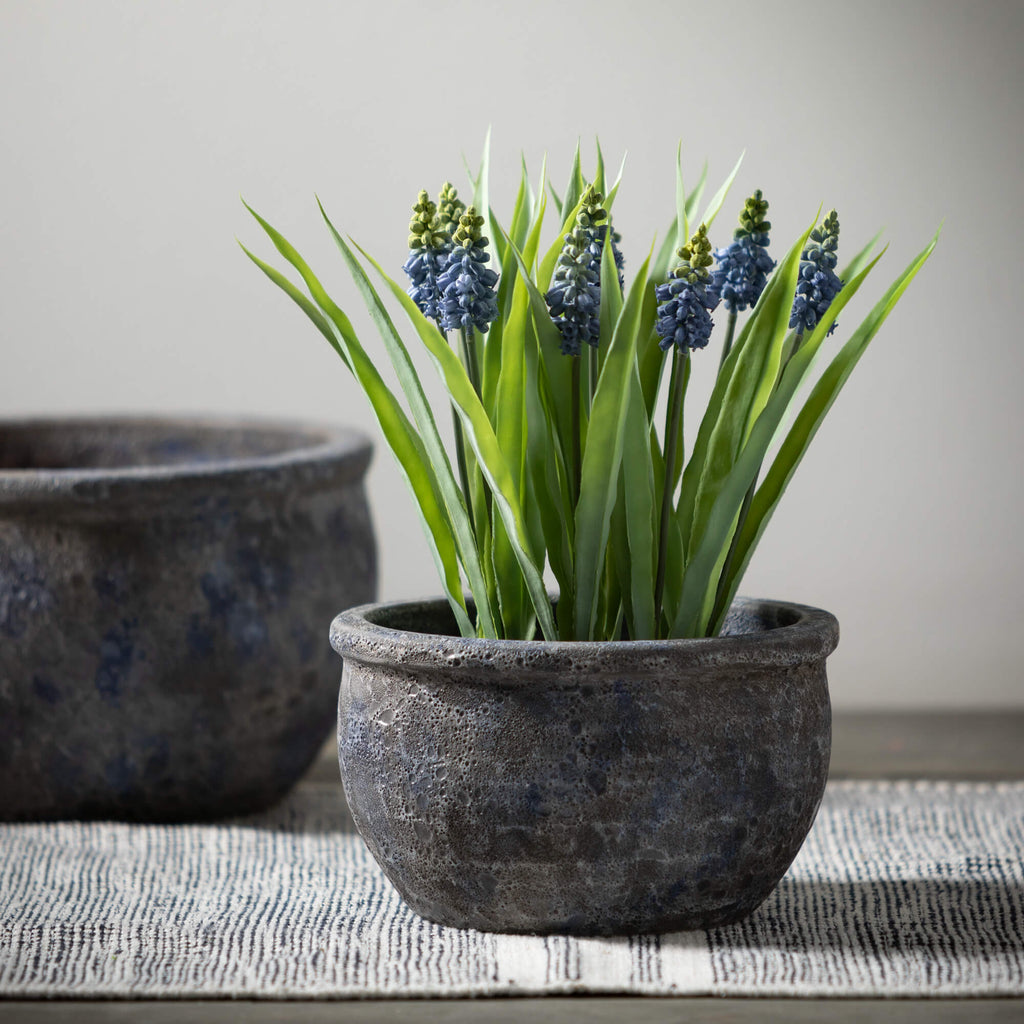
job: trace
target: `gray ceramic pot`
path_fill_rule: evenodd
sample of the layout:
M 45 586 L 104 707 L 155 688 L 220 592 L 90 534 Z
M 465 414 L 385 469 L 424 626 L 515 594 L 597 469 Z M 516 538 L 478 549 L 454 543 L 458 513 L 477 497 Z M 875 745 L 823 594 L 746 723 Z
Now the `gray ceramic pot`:
M 202 818 L 260 808 L 280 797 L 308 766 L 334 722 L 337 672 L 323 629 L 339 605 L 373 599 L 376 579 L 374 541 L 362 482 L 372 447 L 360 433 L 331 427 L 173 419 L 86 419 L 0 422 L 0 817 L 7 819 L 97 818 L 164 820 Z
M 753 911 L 779 882 L 806 837 L 822 797 L 829 762 L 831 721 L 824 660 L 838 642 L 838 624 L 828 612 L 782 602 L 739 600 L 718 639 L 648 642 L 561 643 L 459 639 L 445 603 L 376 605 L 345 611 L 332 624 L 331 642 L 344 659 L 339 706 L 338 745 L 344 789 L 358 829 L 387 875 L 414 910 L 439 924 L 506 932 L 605 934 L 706 928 L 738 920 Z

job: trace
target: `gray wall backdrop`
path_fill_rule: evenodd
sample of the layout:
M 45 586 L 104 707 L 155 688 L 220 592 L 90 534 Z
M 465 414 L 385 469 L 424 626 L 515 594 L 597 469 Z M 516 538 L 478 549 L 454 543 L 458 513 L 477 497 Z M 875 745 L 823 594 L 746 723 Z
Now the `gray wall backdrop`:
M 748 156 L 714 238 L 724 244 L 743 196 L 760 186 L 770 200 L 776 248 L 788 243 L 822 203 L 839 208 L 847 255 L 883 226 L 891 246 L 870 292 L 876 296 L 945 218 L 940 248 L 867 353 L 803 463 L 749 571 L 743 591 L 826 606 L 842 620 L 843 640 L 830 669 L 837 706 L 1022 705 L 1021 382 L 1021 119 L 1024 6 L 1018 2 L 608 2 L 281 3 L 1 0 L 0 14 L 0 407 L 4 415 L 83 411 L 208 411 L 312 418 L 372 426 L 366 405 L 339 361 L 293 307 L 243 258 L 234 236 L 271 254 L 237 199 L 240 193 L 289 235 L 354 313 L 361 307 L 316 213 L 315 191 L 341 227 L 397 271 L 404 257 L 408 210 L 418 188 L 465 182 L 461 153 L 475 162 L 488 124 L 494 126 L 492 198 L 499 212 L 510 209 L 520 149 L 536 171 L 545 152 L 560 186 L 578 136 L 588 153 L 597 132 L 611 161 L 628 151 L 627 172 L 616 210 L 627 259 L 636 266 L 672 211 L 677 139 L 692 181 L 706 156 L 719 181 L 744 148 Z M 382 597 L 399 598 L 438 590 L 417 522 L 389 456 L 379 450 L 369 482 L 382 551 Z M 836 341 L 857 322 L 861 305 L 845 316 Z M 690 408 L 706 394 L 706 379 L 694 386 Z

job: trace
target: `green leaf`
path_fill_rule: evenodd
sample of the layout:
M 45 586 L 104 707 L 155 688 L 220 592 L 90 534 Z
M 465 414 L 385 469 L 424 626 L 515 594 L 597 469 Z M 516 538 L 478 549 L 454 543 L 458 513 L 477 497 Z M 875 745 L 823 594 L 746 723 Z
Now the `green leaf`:
M 605 209 L 610 212 L 612 208 L 619 189 L 624 171 L 627 155 L 624 153 L 616 178 L 605 196 L 604 203 Z
M 441 495 L 448 513 L 457 550 L 476 604 L 481 627 L 487 637 L 497 633 L 493 612 L 487 601 L 487 590 L 472 523 L 434 419 L 433 413 L 409 354 L 382 301 L 351 249 L 336 229 L 318 200 L 321 214 L 365 303 L 368 312 L 383 342 L 418 429 L 423 446 L 434 469 Z
M 563 201 L 556 191 L 552 183 L 548 180 L 548 189 L 557 211 L 559 217 L 562 217 L 564 206 Z
M 553 413 L 560 449 L 567 454 L 571 446 L 570 358 L 560 352 L 561 336 L 550 316 L 546 302 L 538 286 L 530 275 L 529 266 L 513 244 L 512 251 L 517 263 L 520 275 L 527 290 L 541 357 L 544 369 L 543 378 L 548 384 L 550 396 L 550 407 Z
M 502 341 L 512 308 L 512 298 L 516 275 L 508 272 L 500 274 L 496 295 L 499 314 L 481 344 L 483 350 L 478 362 L 481 367 L 481 392 L 484 405 L 493 421 L 495 413 L 495 396 L 501 364 Z M 493 247 L 495 251 L 503 249 L 500 264 L 510 270 L 512 261 L 508 246 L 510 237 L 521 247 L 523 241 L 516 241 L 516 234 L 526 235 L 532 225 L 525 218 L 526 197 L 528 185 L 525 179 L 525 175 L 521 181 L 513 213 L 513 220 L 508 234 L 501 226 L 493 210 L 490 214 Z
M 678 186 L 682 176 L 679 161 L 681 157 L 681 144 L 677 157 L 677 210 L 662 236 L 662 242 L 652 266 L 650 276 L 657 284 L 665 281 L 676 260 L 676 251 L 689 237 L 679 238 L 680 213 L 678 207 Z M 688 224 L 694 222 L 695 210 L 704 191 L 707 178 L 707 164 L 705 163 L 701 177 L 693 191 L 686 197 L 682 207 L 684 236 L 688 229 Z M 723 186 L 722 194 L 723 198 L 727 187 Z
M 615 265 L 613 245 L 607 243 L 603 248 L 599 271 L 600 275 L 600 292 L 601 298 L 599 312 L 600 325 L 599 346 L 604 349 L 612 337 L 614 327 L 618 321 L 624 301 L 620 288 L 617 269 Z M 606 238 L 610 238 L 610 224 Z
M 630 635 L 631 639 L 651 639 L 655 637 L 656 615 L 654 604 L 655 544 L 656 536 L 655 513 L 655 482 L 650 441 L 650 423 L 647 417 L 639 374 L 635 359 L 628 377 L 630 391 L 627 400 L 622 463 L 626 527 L 628 542 L 629 576 L 620 575 L 623 589 L 629 589 Z
M 880 230 L 838 273 L 838 277 L 843 281 L 847 281 L 857 276 L 870 260 L 871 254 L 882 234 Z M 786 338 L 783 350 L 782 364 L 786 365 L 791 357 L 795 344 L 796 332 L 791 330 Z
M 524 222 L 528 225 L 533 223 L 537 206 L 537 200 L 532 183 L 531 183 L 525 158 L 525 153 L 521 152 L 521 179 L 525 186 L 526 193 L 525 198 L 525 211 Z M 543 183 L 546 173 L 546 159 L 542 164 L 540 179 L 543 191 Z
M 746 493 L 756 478 L 778 426 L 807 369 L 827 335 L 832 321 L 855 295 L 875 263 L 871 263 L 851 282 L 844 286 L 832 303 L 828 315 L 822 319 L 791 360 L 742 448 L 720 486 L 703 531 L 693 533 L 687 561 L 681 602 L 674 625 L 674 636 L 703 636 L 709 625 L 706 616 L 710 614 L 718 581 L 714 570 L 722 564 Z
M 525 351 L 527 376 L 526 405 L 528 478 L 531 482 L 533 502 L 538 514 L 542 537 L 539 541 L 531 534 L 533 551 L 547 550 L 552 570 L 563 594 L 572 588 L 572 540 L 569 529 L 573 517 L 567 477 L 565 470 L 539 351 L 536 333 L 531 323 L 526 335 Z
M 660 389 L 666 358 L 665 352 L 660 348 L 660 338 L 653 327 L 638 340 L 638 365 L 648 417 L 653 419 L 655 407 Z M 656 322 L 658 305 L 655 288 L 651 288 L 644 302 L 650 307 L 645 310 L 645 322 L 649 321 L 652 325 Z
M 896 303 L 933 251 L 938 239 L 938 233 L 929 244 L 917 255 L 834 358 L 815 385 L 792 426 L 754 497 L 738 540 L 721 616 L 712 626 L 713 633 L 719 632 L 725 614 L 730 606 L 754 551 L 787 486 L 836 398 L 869 344 Z M 862 253 L 850 265 L 861 263 Z M 865 252 L 870 252 L 874 239 Z
M 498 444 L 509 465 L 520 504 L 524 505 L 527 491 L 526 480 L 527 427 L 526 414 L 526 367 L 525 338 L 529 312 L 529 298 L 520 276 L 509 274 L 514 282 L 512 305 L 507 328 L 507 342 L 502 346 L 500 372 L 495 398 L 495 429 Z M 500 525 L 495 532 L 494 561 L 503 621 L 512 634 L 526 639 L 532 617 L 524 607 L 525 595 L 521 575 L 516 572 L 516 557 L 511 542 Z M 543 564 L 543 550 L 531 546 L 531 557 L 539 564 Z M 526 262 L 534 259 L 537 238 L 534 233 L 532 250 L 523 255 Z M 511 251 L 515 246 L 510 239 L 506 246 Z
M 849 280 L 858 275 L 870 260 L 871 254 L 881 237 L 882 233 L 880 230 L 849 262 L 846 266 L 841 269 L 838 275 L 842 281 Z
M 662 283 L 667 280 L 670 270 L 675 262 L 678 246 L 676 238 L 676 219 L 674 218 L 665 233 L 651 271 L 651 279 L 656 283 Z
M 569 178 L 563 197 L 563 207 L 573 211 L 579 202 L 586 185 L 581 172 L 580 159 L 580 144 L 578 139 L 576 146 Z
M 464 636 L 473 636 L 475 632 L 467 614 L 450 519 L 440 499 L 438 482 L 422 441 L 393 395 L 362 348 L 347 316 L 327 295 L 319 281 L 298 253 L 283 236 L 258 214 L 247 206 L 279 252 L 300 274 L 317 304 L 326 314 L 335 334 L 333 345 L 348 365 L 369 400 L 386 441 L 412 494 L 437 569 L 460 630 Z M 309 314 L 311 311 L 294 286 L 285 287 L 285 278 L 266 264 L 249 254 L 259 267 Z M 310 317 L 320 330 L 327 322 L 322 318 Z
M 664 477 L 673 494 L 679 483 L 685 461 L 684 430 L 685 422 L 685 416 L 680 416 L 676 438 L 676 456 L 673 467 L 664 466 Z M 678 364 L 677 372 L 683 373 L 682 392 L 682 399 L 685 409 L 685 399 L 692 370 L 693 361 L 692 357 L 684 359 Z M 670 395 L 673 383 L 670 376 L 669 391 Z M 668 440 L 666 436 L 665 451 L 669 448 Z
M 723 204 L 743 161 L 745 154 L 745 150 L 740 156 L 726 180 L 709 202 L 700 220 L 709 230 Z
M 682 247 L 687 241 L 690 235 L 688 219 L 686 209 L 686 193 L 682 173 L 681 140 L 677 148 L 676 171 L 676 206 L 677 210 L 675 240 L 675 249 Z
M 813 224 L 800 237 L 771 276 L 753 312 L 744 326 L 718 376 L 699 428 L 693 452 L 683 474 L 678 516 L 687 559 L 692 548 L 699 544 L 723 481 L 729 473 L 747 434 L 754 403 L 775 380 L 798 275 L 801 252 Z
M 697 207 L 703 195 L 706 185 L 708 173 L 708 164 L 706 160 L 703 165 L 701 175 L 696 186 L 686 198 L 684 206 L 684 212 L 687 223 L 693 223 L 695 216 Z
M 683 545 L 679 524 L 675 517 L 670 517 L 668 527 L 668 551 L 667 564 L 668 570 L 665 581 L 665 590 L 663 598 L 662 619 L 668 626 L 675 622 L 682 597 L 682 586 L 684 577 L 683 568 L 684 564 Z
M 528 553 L 529 543 L 513 475 L 501 450 L 488 416 L 468 377 L 462 364 L 431 322 L 424 316 L 402 287 L 389 277 L 377 261 L 360 248 L 360 252 L 387 285 L 423 341 L 464 424 L 466 438 L 470 443 L 491 490 L 494 505 L 500 516 L 514 550 L 545 639 L 555 639 L 555 627 L 550 601 L 545 589 L 541 572 Z
M 575 606 L 576 640 L 593 639 L 599 603 L 599 585 L 616 494 L 621 461 L 630 388 L 631 374 L 647 284 L 648 256 L 634 280 L 615 327 L 597 386 L 582 464 L 581 492 L 576 511 L 576 583 Z
M 288 279 L 276 269 L 259 258 L 239 242 L 243 251 L 264 273 L 267 277 L 290 297 L 298 305 L 326 339 L 348 368 L 352 369 L 346 353 L 338 341 L 328 321 L 320 312 L 317 306 Z

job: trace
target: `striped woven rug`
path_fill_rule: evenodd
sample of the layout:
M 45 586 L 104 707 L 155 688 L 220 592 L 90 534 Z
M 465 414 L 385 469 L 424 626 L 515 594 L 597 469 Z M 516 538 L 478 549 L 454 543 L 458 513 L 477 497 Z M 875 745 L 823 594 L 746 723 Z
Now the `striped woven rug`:
M 1024 994 L 1024 784 L 847 783 L 831 783 L 809 840 L 776 893 L 746 923 L 709 932 L 614 939 L 511 937 L 442 928 L 423 921 L 405 907 L 354 834 L 337 786 L 308 783 L 268 814 L 215 825 L 155 826 L 67 823 L 0 826 L 0 995 L 10 997 L 194 997 L 305 998 L 595 993 L 798 996 L 943 996 Z

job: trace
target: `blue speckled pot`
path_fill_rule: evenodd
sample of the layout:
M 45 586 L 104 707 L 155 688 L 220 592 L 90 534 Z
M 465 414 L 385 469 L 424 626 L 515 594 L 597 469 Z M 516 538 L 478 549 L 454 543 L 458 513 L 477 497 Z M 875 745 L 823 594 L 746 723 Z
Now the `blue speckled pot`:
M 382 868 L 413 909 L 439 924 L 505 932 L 612 934 L 707 928 L 735 921 L 752 912 L 777 885 L 806 837 L 824 792 L 832 727 L 824 661 L 838 642 L 838 624 L 828 612 L 781 602 L 741 600 L 734 605 L 720 638 L 650 642 L 554 643 L 460 639 L 444 602 L 366 606 L 340 614 L 332 625 L 331 642 L 344 659 L 339 705 L 338 746 L 343 783 L 356 825 Z
M 376 584 L 375 545 L 362 483 L 372 447 L 364 436 L 341 428 L 233 421 L 86 419 L 0 422 L 0 819 L 98 818 L 168 820 L 204 818 L 262 808 L 280 797 L 308 767 L 334 723 L 337 664 L 323 631 L 339 604 L 373 599 Z

